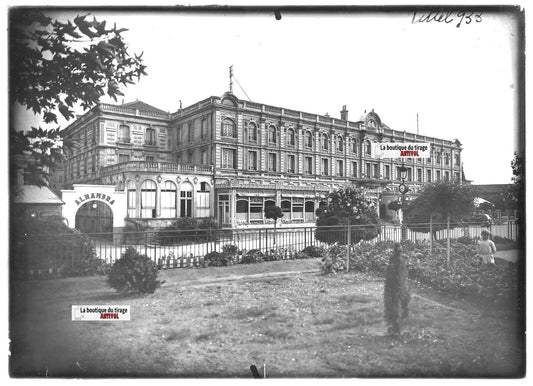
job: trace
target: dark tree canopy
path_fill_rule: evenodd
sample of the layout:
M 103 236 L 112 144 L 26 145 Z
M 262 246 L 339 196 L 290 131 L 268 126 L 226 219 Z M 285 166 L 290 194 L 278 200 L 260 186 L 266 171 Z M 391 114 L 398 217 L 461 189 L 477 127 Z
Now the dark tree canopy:
M 434 230 L 445 229 L 448 215 L 451 221 L 457 223 L 461 220 L 470 216 L 474 208 L 474 200 L 475 194 L 471 186 L 447 181 L 442 181 L 425 185 L 422 189 L 417 197 L 409 202 L 404 209 L 404 222 L 410 229 L 423 232 L 429 231 L 430 215 L 434 223 Z
M 61 21 L 48 16 L 44 12 L 31 8 L 12 8 L 9 14 L 9 69 L 10 103 L 12 108 L 17 102 L 41 117 L 46 124 L 57 124 L 59 114 L 68 120 L 74 117 L 74 108 L 79 107 L 86 109 L 93 107 L 103 95 L 109 95 L 115 99 L 122 94 L 120 88 L 132 83 L 146 74 L 141 55 L 130 55 L 121 33 L 127 30 L 111 26 L 88 15 L 79 15 L 72 21 Z M 31 172 L 32 183 L 42 185 L 47 183 L 48 170 L 63 159 L 63 148 L 68 145 L 62 142 L 60 127 L 46 130 L 40 127 L 16 127 L 12 124 L 10 128 L 10 150 L 12 155 L 23 155 L 29 163 L 26 168 Z
M 350 242 L 356 243 L 362 240 L 369 240 L 375 238 L 378 234 L 377 225 L 379 217 L 374 202 L 366 196 L 364 190 L 360 188 L 347 187 L 330 193 L 327 198 L 327 206 L 321 208 L 317 210 L 318 217 L 316 223 L 317 227 L 316 234 L 316 238 L 321 241 L 331 243 L 347 243 L 347 234 L 346 227 L 349 223 L 352 227 Z
M 267 205 L 264 210 L 264 212 L 265 218 L 269 219 L 273 219 L 275 223 L 276 223 L 278 219 L 282 218 L 284 215 L 281 208 L 279 206 L 271 205 Z
M 105 21 L 99 21 L 86 15 L 78 15 L 73 22 L 55 20 L 41 12 L 20 8 L 11 11 L 9 36 L 10 42 L 10 101 L 20 103 L 37 114 L 42 114 L 45 123 L 57 122 L 57 111 L 67 120 L 74 117 L 73 107 L 79 102 L 83 109 L 91 108 L 103 96 L 107 94 L 115 99 L 122 94 L 119 86 L 133 83 L 145 74 L 145 67 L 142 63 L 142 54 L 131 56 L 121 34 L 127 29 L 119 29 L 115 26 L 107 27 Z

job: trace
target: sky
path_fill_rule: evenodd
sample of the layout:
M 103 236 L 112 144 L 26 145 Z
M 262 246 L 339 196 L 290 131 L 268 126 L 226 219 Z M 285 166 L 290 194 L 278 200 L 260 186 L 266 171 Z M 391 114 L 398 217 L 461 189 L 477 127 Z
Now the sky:
M 516 135 L 518 131 L 518 85 L 517 41 L 519 30 L 514 15 L 484 13 L 476 20 L 474 14 L 469 25 L 454 12 L 452 23 L 413 23 L 413 12 L 385 13 L 376 8 L 377 13 L 354 13 L 330 14 L 320 13 L 282 14 L 278 21 L 271 12 L 240 15 L 218 12 L 209 14 L 165 12 L 90 11 L 96 18 L 129 30 L 123 34 L 131 53 L 143 53 L 148 75 L 124 90 L 124 103 L 139 99 L 166 111 L 175 112 L 182 101 L 184 107 L 211 96 L 220 96 L 229 89 L 229 66 L 233 66 L 235 95 L 241 99 L 313 113 L 339 117 L 343 105 L 347 106 L 350 120 L 356 121 L 364 111 L 373 109 L 391 129 L 417 133 L 417 114 L 419 134 L 450 140 L 457 139 L 463 144 L 463 164 L 466 178 L 477 184 L 510 183 L 512 177 L 511 162 L 518 145 Z M 55 13 L 58 17 L 71 19 L 85 11 Z M 115 103 L 111 98 L 103 102 Z

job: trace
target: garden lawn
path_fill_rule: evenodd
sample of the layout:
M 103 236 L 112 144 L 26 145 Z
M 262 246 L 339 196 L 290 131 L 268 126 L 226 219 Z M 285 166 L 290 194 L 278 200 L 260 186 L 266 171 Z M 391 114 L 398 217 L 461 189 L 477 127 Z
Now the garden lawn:
M 15 376 L 90 377 L 109 376 L 224 377 L 251 377 L 250 365 L 255 364 L 262 374 L 264 363 L 268 377 L 364 377 L 371 376 L 516 377 L 522 375 L 525 360 L 515 302 L 500 302 L 480 305 L 446 297 L 431 290 L 414 290 L 410 315 L 401 337 L 387 336 L 382 316 L 383 279 L 370 274 L 356 273 L 325 275 L 319 272 L 319 259 L 312 259 L 201 269 L 180 269 L 163 271 L 159 277 L 166 282 L 153 295 L 119 295 L 106 286 L 104 277 L 91 277 L 22 282 L 13 287 L 11 317 L 11 374 Z M 131 305 L 131 322 L 71 322 L 72 304 L 84 305 Z

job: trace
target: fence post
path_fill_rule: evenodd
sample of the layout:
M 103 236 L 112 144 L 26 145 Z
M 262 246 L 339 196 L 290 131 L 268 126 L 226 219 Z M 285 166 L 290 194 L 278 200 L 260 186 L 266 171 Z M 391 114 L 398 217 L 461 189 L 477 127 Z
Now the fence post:
M 348 230 L 347 239 L 346 258 L 346 271 L 349 272 L 349 260 L 350 256 L 351 240 L 351 224 L 349 221 L 347 229 Z
M 144 253 L 147 257 L 147 242 L 148 244 L 147 238 L 148 232 L 145 232 L 145 240 L 144 244 L 145 248 L 145 253 Z

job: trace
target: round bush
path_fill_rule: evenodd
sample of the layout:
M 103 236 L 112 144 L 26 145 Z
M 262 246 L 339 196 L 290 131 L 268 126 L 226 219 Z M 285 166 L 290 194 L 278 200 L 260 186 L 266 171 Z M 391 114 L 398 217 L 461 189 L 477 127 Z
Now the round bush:
M 145 255 L 140 255 L 134 247 L 128 247 L 121 257 L 114 263 L 109 272 L 107 281 L 110 286 L 120 292 L 129 292 L 152 293 L 163 283 L 157 279 L 158 269 L 157 265 L 153 262 Z

